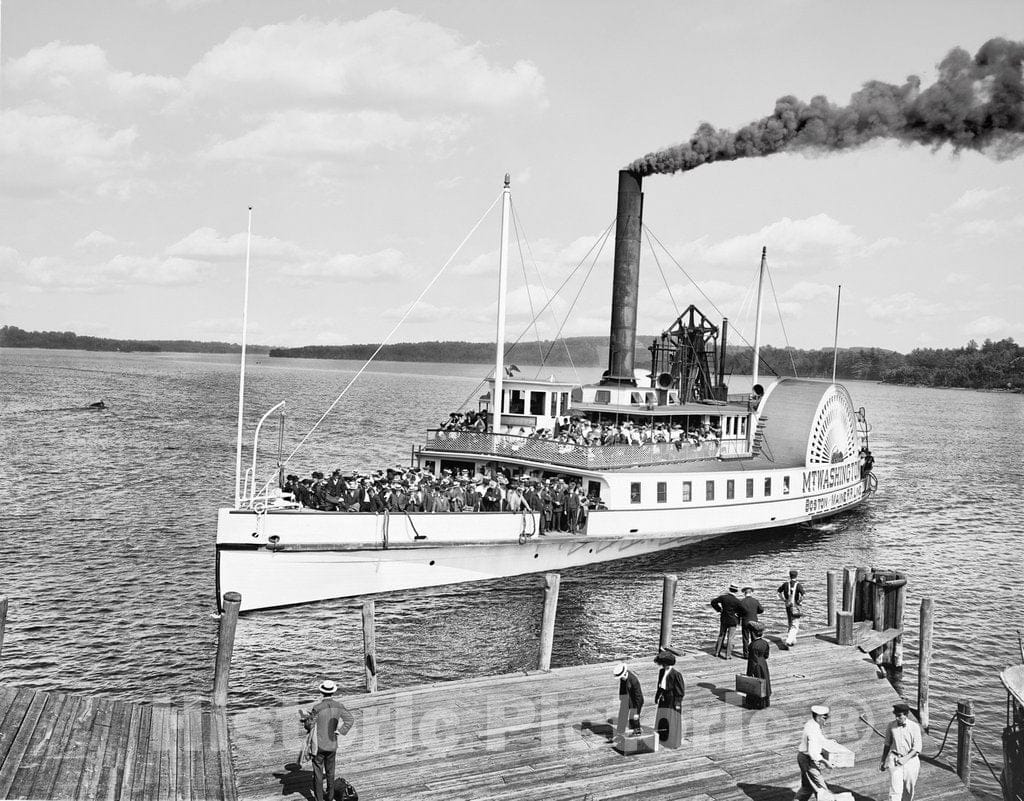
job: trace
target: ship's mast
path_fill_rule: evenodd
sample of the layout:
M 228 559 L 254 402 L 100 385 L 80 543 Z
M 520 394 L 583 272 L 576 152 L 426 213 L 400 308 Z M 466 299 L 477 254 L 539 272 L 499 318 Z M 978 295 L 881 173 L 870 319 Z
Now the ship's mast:
M 834 342 L 833 364 L 832 377 L 832 383 L 834 384 L 836 380 L 836 373 L 838 346 L 839 317 L 840 315 L 841 289 L 841 285 L 838 285 L 837 298 L 837 303 L 835 327 Z
M 241 462 L 245 375 L 246 359 L 246 344 L 249 286 L 252 218 L 252 208 L 251 205 L 248 209 L 248 224 L 243 302 L 242 336 L 241 341 L 241 360 L 239 384 L 236 455 L 235 509 L 239 508 L 241 504 Z
M 753 350 L 752 385 L 757 385 L 759 377 L 759 359 L 760 339 L 762 315 L 762 293 L 763 281 L 766 268 L 766 245 L 762 250 L 762 257 L 760 265 L 758 282 L 756 306 L 754 339 Z
M 508 227 L 510 208 L 510 175 L 506 172 L 503 192 L 502 205 L 501 238 L 499 266 L 499 286 L 498 290 L 496 351 L 492 406 L 492 429 L 495 433 L 500 431 L 501 424 L 504 366 L 505 313 L 507 286 L 508 239 Z

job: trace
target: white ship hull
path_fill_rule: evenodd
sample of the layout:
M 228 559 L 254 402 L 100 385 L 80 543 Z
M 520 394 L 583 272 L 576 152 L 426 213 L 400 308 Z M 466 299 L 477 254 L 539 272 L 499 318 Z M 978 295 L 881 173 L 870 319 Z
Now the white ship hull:
M 537 533 L 537 513 L 356 514 L 290 510 L 256 511 L 221 509 L 218 530 L 218 598 L 226 591 L 240 592 L 242 611 L 512 576 L 535 572 L 555 571 L 676 548 L 727 533 L 785 526 L 834 515 L 857 506 L 864 499 L 867 481 L 860 481 L 787 498 L 696 507 L 592 511 L 584 534 Z

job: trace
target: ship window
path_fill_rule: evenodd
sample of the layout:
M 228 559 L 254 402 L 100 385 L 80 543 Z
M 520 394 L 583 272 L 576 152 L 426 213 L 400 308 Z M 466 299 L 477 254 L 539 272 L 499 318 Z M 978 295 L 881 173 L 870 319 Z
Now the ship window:
M 692 483 L 688 481 L 682 483 L 682 502 L 692 502 Z
M 643 393 L 639 392 L 631 392 L 631 404 L 636 405 L 642 405 L 645 403 Z
M 715 481 L 706 481 L 706 500 L 711 501 L 715 499 Z
M 657 397 L 655 393 L 651 392 L 646 393 L 646 403 L 649 405 L 657 405 Z
M 727 480 L 726 487 L 726 499 L 734 499 L 735 495 L 735 481 L 730 479 L 731 480 Z
M 530 393 L 530 414 L 542 416 L 545 414 L 545 409 L 546 393 L 542 391 L 538 392 L 534 391 Z
M 524 414 L 525 410 L 525 403 L 524 392 L 521 390 L 511 390 L 509 393 L 509 397 L 508 412 L 512 414 Z
M 630 497 L 631 503 L 641 503 L 641 482 L 632 482 L 630 485 Z
M 787 496 L 790 492 L 790 476 L 783 476 L 783 494 Z
M 588 497 L 593 498 L 600 498 L 600 494 L 601 486 L 600 482 L 594 481 L 588 481 L 587 493 Z
M 599 403 L 606 404 L 610 403 L 611 395 L 610 390 L 595 390 L 594 403 Z
M 740 435 L 745 436 L 747 432 L 747 418 L 743 417 L 745 418 L 740 418 Z
M 560 395 L 560 410 L 559 414 L 564 416 L 564 415 L 568 414 L 569 404 L 568 399 L 570 394 L 566 392 L 562 392 Z
M 550 416 L 554 417 L 558 416 L 557 401 L 558 397 L 557 393 L 552 392 L 550 395 Z
M 435 473 L 435 460 L 424 460 L 423 467 L 426 472 L 431 474 Z
M 581 387 L 574 387 L 571 392 L 571 398 L 574 403 L 582 403 L 583 399 L 583 392 Z
M 667 502 L 667 482 L 657 482 L 657 503 L 663 503 Z
M 746 498 L 754 498 L 754 481 L 751 477 L 746 480 Z
M 772 481 L 770 477 L 766 477 L 764 480 L 764 493 L 765 497 L 770 497 L 772 493 Z

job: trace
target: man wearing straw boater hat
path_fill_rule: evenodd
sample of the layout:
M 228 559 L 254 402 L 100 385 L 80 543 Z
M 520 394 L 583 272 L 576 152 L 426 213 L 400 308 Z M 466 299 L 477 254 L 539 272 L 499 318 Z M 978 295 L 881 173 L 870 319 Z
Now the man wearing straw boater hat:
M 336 756 L 338 744 L 338 734 L 345 736 L 354 724 L 354 718 L 344 705 L 333 697 L 337 690 L 337 684 L 331 680 L 324 680 L 319 688 L 322 698 L 312 709 L 308 717 L 312 726 L 316 728 L 316 751 L 311 753 L 314 781 L 314 801 L 324 801 L 325 784 L 326 779 L 326 799 L 334 799 L 334 791 Z

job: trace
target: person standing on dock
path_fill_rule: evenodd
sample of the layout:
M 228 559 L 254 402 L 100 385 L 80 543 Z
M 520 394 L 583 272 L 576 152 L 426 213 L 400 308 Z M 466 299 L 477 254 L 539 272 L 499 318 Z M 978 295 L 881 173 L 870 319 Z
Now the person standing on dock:
M 743 610 L 741 622 L 742 650 L 743 657 L 747 659 L 749 646 L 754 637 L 750 624 L 758 622 L 759 616 L 764 610 L 759 600 L 753 594 L 753 588 L 749 586 L 742 587 L 743 598 L 739 600 Z
M 919 755 L 922 749 L 922 738 L 920 726 L 909 718 L 910 708 L 908 704 L 901 702 L 893 706 L 894 721 L 888 725 L 881 760 L 880 771 L 885 771 L 888 767 L 890 780 L 889 801 L 913 801 L 920 765 Z
M 624 701 L 627 711 L 625 728 L 631 730 L 633 734 L 637 735 L 641 733 L 640 715 L 644 704 L 644 698 L 639 679 L 628 667 L 625 663 L 617 663 L 613 669 L 613 674 L 619 681 L 620 709 Z
M 789 572 L 789 580 L 780 585 L 777 591 L 780 598 L 784 602 L 786 607 L 788 630 L 785 642 L 787 647 L 795 646 L 802 613 L 801 605 L 804 595 L 803 584 L 797 581 L 798 571 L 792 568 Z
M 743 609 L 736 595 L 739 591 L 739 587 L 735 584 L 731 584 L 727 592 L 711 600 L 710 604 L 720 615 L 720 629 L 715 648 L 715 656 L 724 659 L 732 659 L 731 641 L 736 628 L 743 613 Z
M 683 677 L 675 667 L 676 661 L 676 653 L 668 648 L 663 648 L 653 661 L 661 667 L 655 696 L 655 700 L 659 708 L 670 708 L 681 713 L 681 707 L 685 694 L 685 682 Z
M 764 694 L 759 698 L 747 695 L 745 702 L 748 708 L 757 709 L 762 709 L 770 706 L 771 686 L 770 673 L 767 660 L 770 654 L 770 643 L 763 638 L 764 624 L 755 620 L 747 624 L 752 639 L 747 648 L 747 660 L 746 676 L 764 679 Z M 748 629 L 746 627 L 743 634 L 746 634 Z
M 807 801 L 812 796 L 821 799 L 832 798 L 833 794 L 824 781 L 821 770 L 830 767 L 822 754 L 822 748 L 827 744 L 821 725 L 827 725 L 830 711 L 828 706 L 814 704 L 811 708 L 811 719 L 806 722 L 803 728 L 798 749 L 797 760 L 801 776 L 801 786 L 795 797 L 797 801 Z
M 332 696 L 337 690 L 336 682 L 326 679 L 319 687 L 322 698 L 311 710 L 310 716 L 317 728 L 317 750 L 312 756 L 315 801 L 334 798 L 335 768 L 339 734 L 346 735 L 354 724 L 354 718 L 347 708 Z

